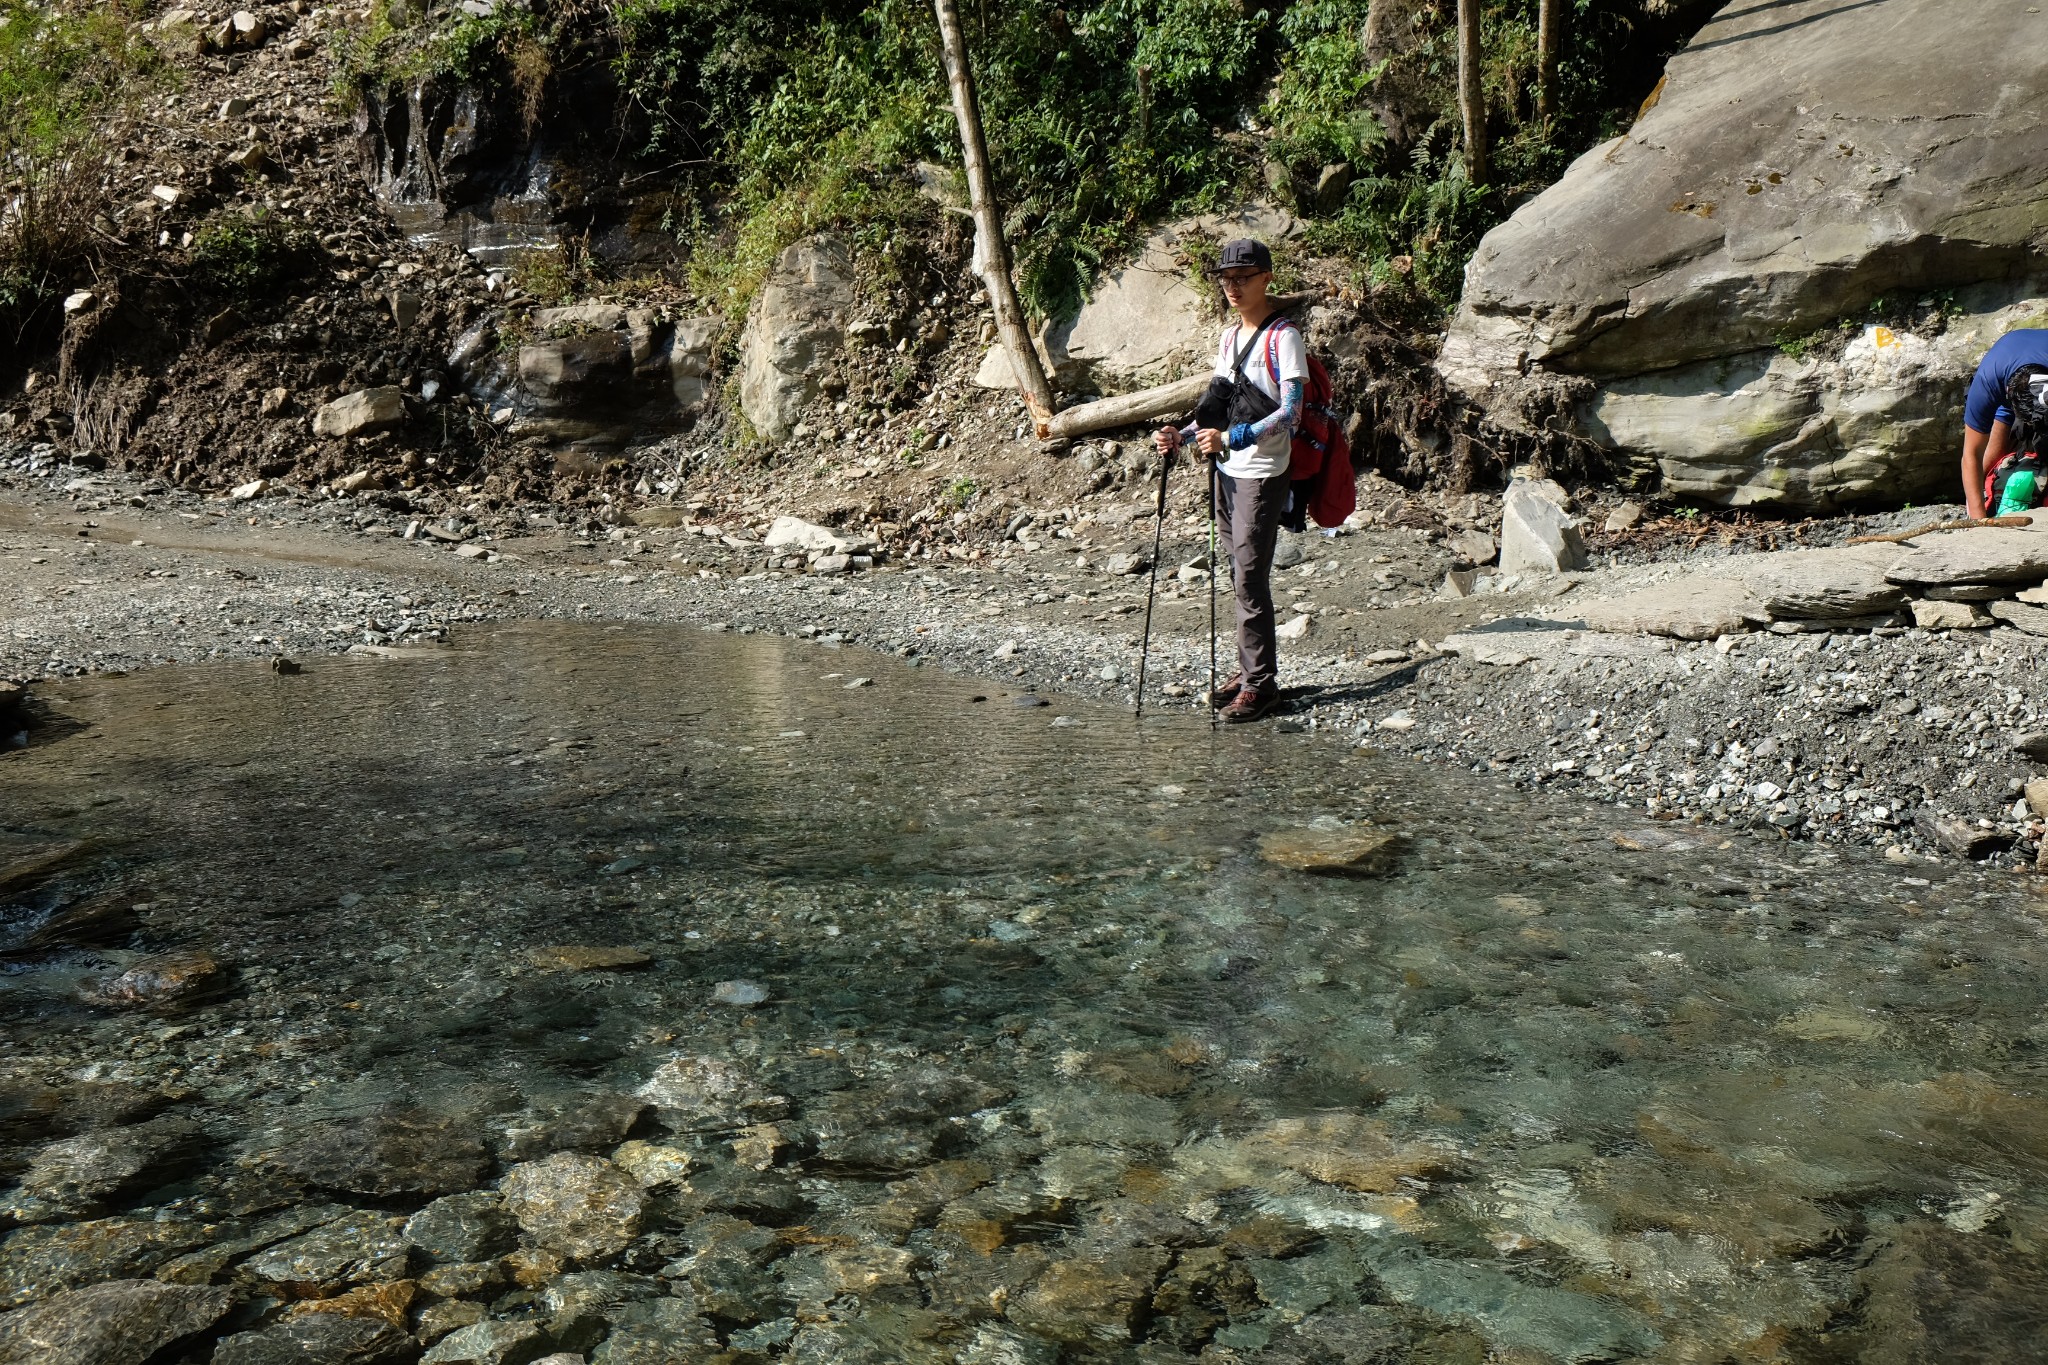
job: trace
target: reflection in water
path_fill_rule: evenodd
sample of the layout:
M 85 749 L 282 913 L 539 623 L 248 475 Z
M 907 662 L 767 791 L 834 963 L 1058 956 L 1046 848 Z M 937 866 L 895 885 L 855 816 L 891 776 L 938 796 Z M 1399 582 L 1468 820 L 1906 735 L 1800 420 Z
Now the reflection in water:
M 0 1003 L 8 1038 L 0 1132 L 14 1180 L 0 1256 L 0 1304 L 58 1312 L 67 1290 L 117 1279 L 232 1288 L 179 1359 L 243 1359 L 287 1333 L 441 1341 L 588 1352 L 594 1361 L 2010 1360 L 2039 1358 L 2048 1274 L 2048 1102 L 2041 1089 L 2042 901 L 2013 883 L 1946 869 L 1918 881 L 1855 857 L 1628 821 L 1274 733 L 1223 732 L 1074 705 L 1028 710 L 981 684 L 845 652 L 678 630 L 525 626 L 431 658 L 314 662 L 300 678 L 214 668 L 76 683 L 63 706 L 79 733 L 0 764 Z M 1390 875 L 1322 879 L 1260 861 L 1259 834 L 1366 820 L 1406 835 Z

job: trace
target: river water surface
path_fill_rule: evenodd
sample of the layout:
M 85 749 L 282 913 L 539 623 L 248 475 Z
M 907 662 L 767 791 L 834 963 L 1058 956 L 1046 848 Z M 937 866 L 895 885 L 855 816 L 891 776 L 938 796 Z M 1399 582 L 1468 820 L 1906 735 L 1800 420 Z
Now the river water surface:
M 411 657 L 312 659 L 298 677 L 227 665 L 62 683 L 39 747 L 0 760 L 1 1156 L 7 1171 L 0 1307 L 30 1307 L 117 1278 L 233 1287 L 233 1308 L 162 1359 L 238 1361 L 317 1302 L 397 1325 L 453 1361 L 489 1336 L 514 1364 L 560 1348 L 600 1361 L 2005 1361 L 2048 1358 L 2047 900 L 2019 880 L 1657 824 L 1262 727 L 1216 733 L 1180 715 L 1145 722 L 1082 702 L 1029 706 L 996 685 L 833 648 L 678 629 L 533 624 Z M 1261 859 L 1260 835 L 1369 826 L 1402 836 L 1393 866 L 1373 877 L 1310 876 Z

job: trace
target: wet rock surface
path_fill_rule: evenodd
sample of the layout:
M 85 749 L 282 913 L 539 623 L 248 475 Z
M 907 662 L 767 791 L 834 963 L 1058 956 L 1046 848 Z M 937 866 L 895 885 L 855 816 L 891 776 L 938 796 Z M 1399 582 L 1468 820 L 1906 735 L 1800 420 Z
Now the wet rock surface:
M 321 1189 L 370 1197 L 441 1194 L 473 1188 L 483 1173 L 487 1153 L 475 1134 L 445 1116 L 413 1111 L 335 1120 L 306 1131 L 268 1158 L 280 1171 Z
M 637 1234 L 645 1200 L 639 1183 L 605 1159 L 561 1153 L 513 1168 L 500 1185 L 506 1210 L 538 1244 L 578 1260 L 600 1260 L 623 1250 Z
M 215 1346 L 210 1365 L 408 1365 L 418 1358 L 418 1346 L 409 1333 L 391 1323 L 372 1318 L 322 1314 L 295 1317 L 274 1327 L 227 1336 Z
M 0 1316 L 0 1360 L 18 1365 L 140 1365 L 158 1351 L 209 1327 L 230 1309 L 234 1296 L 229 1290 L 166 1285 L 146 1280 L 111 1280 L 59 1295 Z

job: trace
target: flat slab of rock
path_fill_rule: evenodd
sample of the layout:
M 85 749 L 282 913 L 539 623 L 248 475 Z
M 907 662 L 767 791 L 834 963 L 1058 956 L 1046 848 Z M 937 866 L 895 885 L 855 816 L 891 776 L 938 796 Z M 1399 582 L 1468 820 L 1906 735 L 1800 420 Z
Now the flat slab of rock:
M 873 542 L 865 537 L 847 536 L 797 517 L 784 515 L 776 518 L 763 541 L 764 547 L 771 550 L 800 551 L 810 553 L 847 555 L 866 552 L 873 548 Z
M 1738 576 L 1746 591 L 1773 620 L 1827 620 L 1871 616 L 1895 611 L 1906 603 L 1906 592 L 1885 577 L 1888 569 L 1899 557 L 1897 549 L 1889 544 L 1789 551 L 1761 557 Z
M 2033 606 L 2011 601 L 1993 601 L 1987 607 L 1993 617 L 2026 633 L 2039 636 L 2048 636 L 2048 607 Z
M 2015 836 L 1998 829 L 1981 826 L 1966 819 L 1946 817 L 1923 811 L 1916 818 L 1915 823 L 1937 844 L 1960 857 L 1977 860 L 2011 846 Z
M 2048 534 L 2042 530 L 1989 528 L 1934 533 L 1921 538 L 1889 565 L 1885 576 L 1894 583 L 1912 585 L 1948 585 L 1978 583 L 2037 583 L 2048 576 Z
M 1580 604 L 1579 615 L 1588 628 L 1615 633 L 1644 633 L 1688 640 L 1705 640 L 1746 631 L 1768 619 L 1769 613 L 1741 581 L 1713 578 L 1681 578 L 1615 598 L 1595 598 Z
M 1387 830 L 1355 827 L 1339 830 L 1298 830 L 1273 832 L 1259 838 L 1259 851 L 1261 859 L 1292 870 L 1328 875 L 1369 876 L 1383 875 L 1392 868 L 1404 841 L 1399 833 Z
M 160 1349 L 208 1327 L 226 1312 L 235 1297 L 230 1289 L 168 1285 L 153 1281 L 115 1280 L 79 1289 L 0 1316 L 0 1361 L 16 1365 L 140 1365 Z

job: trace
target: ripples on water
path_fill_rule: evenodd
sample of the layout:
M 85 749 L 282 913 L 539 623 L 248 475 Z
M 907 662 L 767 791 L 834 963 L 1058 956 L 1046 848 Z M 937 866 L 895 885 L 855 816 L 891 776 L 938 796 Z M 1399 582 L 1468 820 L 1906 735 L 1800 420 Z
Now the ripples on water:
M 236 1290 L 226 1314 L 164 1358 L 207 1361 L 216 1339 L 301 1321 L 323 1299 L 429 1338 L 476 1321 L 606 1361 L 1924 1361 L 2042 1359 L 2048 1283 L 2048 1101 L 2042 1093 L 2043 898 L 2011 879 L 1944 867 L 1910 880 L 1875 859 L 1653 825 L 1295 736 L 1146 722 L 1076 702 L 1025 710 L 992 685 L 830 649 L 675 630 L 533 625 L 428 658 L 314 660 L 298 678 L 215 667 L 57 685 L 67 735 L 0 763 L 0 870 L 89 839 L 68 861 L 0 892 L 7 956 L 0 1136 L 11 1176 L 0 1305 L 48 1306 L 79 1285 L 140 1277 Z M 1368 820 L 1407 836 L 1393 875 L 1316 879 L 1259 861 L 1258 834 Z M 511 1230 L 487 1192 L 514 1167 L 562 1151 L 609 1158 L 579 1239 L 542 1211 Z M 88 1004 L 80 996 L 151 955 L 196 949 L 224 964 L 210 992 L 175 1010 Z M 479 1237 L 428 1235 L 465 1209 Z

